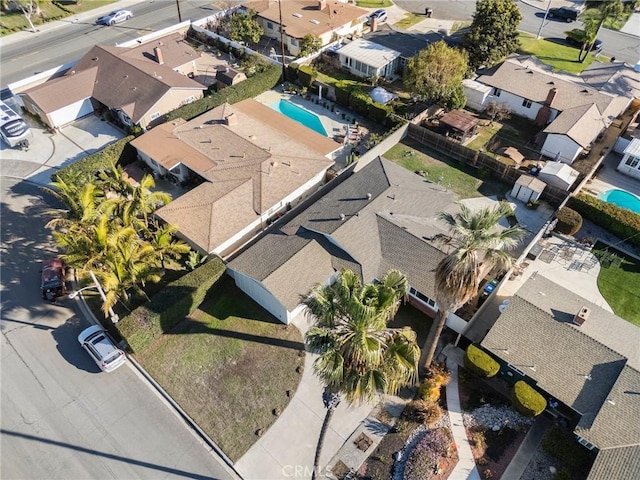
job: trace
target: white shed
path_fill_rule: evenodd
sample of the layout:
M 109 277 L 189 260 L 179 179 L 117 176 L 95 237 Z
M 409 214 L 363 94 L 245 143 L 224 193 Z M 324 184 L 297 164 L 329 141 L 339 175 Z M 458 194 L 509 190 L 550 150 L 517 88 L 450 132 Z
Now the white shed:
M 579 176 L 579 172 L 563 162 L 547 162 L 547 164 L 543 167 L 539 173 L 538 178 L 542 181 L 549 185 L 551 185 L 564 190 L 569 190 Z
M 465 79 L 462 83 L 464 92 L 467 99 L 466 107 L 475 111 L 483 111 L 492 91 L 492 87 L 470 79 Z
M 511 196 L 523 202 L 536 201 L 538 200 L 546 186 L 544 182 L 534 177 L 526 175 L 521 175 L 515 183 L 511 193 Z

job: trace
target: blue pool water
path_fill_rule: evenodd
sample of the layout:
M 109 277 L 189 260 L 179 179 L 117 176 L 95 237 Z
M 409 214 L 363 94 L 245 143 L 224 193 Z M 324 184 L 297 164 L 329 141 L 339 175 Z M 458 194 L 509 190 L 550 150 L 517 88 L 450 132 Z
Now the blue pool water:
M 327 133 L 322 124 L 318 116 L 286 100 L 283 99 L 269 106 L 275 110 L 297 122 L 309 128 L 326 137 Z
M 632 194 L 622 190 L 617 189 L 613 189 L 604 192 L 598 196 L 599 198 L 609 203 L 613 203 L 619 207 L 627 209 L 640 214 L 640 198 Z

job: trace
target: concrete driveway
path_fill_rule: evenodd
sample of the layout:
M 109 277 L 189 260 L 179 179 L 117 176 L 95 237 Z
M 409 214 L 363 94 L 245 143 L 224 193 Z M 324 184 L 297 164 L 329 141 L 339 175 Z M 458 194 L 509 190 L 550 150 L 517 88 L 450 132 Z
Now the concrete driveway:
M 58 133 L 51 133 L 31 119 L 25 118 L 31 126 L 33 136 L 29 141 L 30 145 L 28 149 L 9 148 L 4 142 L 0 142 L 0 168 L 4 177 L 28 180 L 39 185 L 47 185 L 50 181 L 51 174 L 63 167 L 72 163 L 87 155 L 100 150 L 109 144 L 124 137 L 125 133 L 107 122 L 101 120 L 92 114 L 60 129 Z

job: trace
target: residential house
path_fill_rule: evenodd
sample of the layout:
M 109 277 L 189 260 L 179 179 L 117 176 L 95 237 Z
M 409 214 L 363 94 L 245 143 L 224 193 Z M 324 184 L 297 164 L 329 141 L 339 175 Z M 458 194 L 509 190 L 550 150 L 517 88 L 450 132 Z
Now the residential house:
M 286 48 L 292 55 L 297 56 L 300 52 L 300 45 L 303 38 L 309 34 L 319 38 L 323 47 L 342 37 L 361 34 L 368 11 L 355 6 L 351 4 L 336 0 L 288 0 L 284 2 L 278 2 L 274 0 L 255 0 L 243 4 L 244 8 L 256 12 L 256 20 L 262 26 L 265 36 L 272 38 L 280 42 L 280 29 L 282 24 L 282 39 Z
M 223 256 L 246 241 L 324 181 L 327 169 L 334 163 L 330 158 L 341 145 L 319 134 L 251 98 L 232 105 L 223 104 L 187 122 L 181 119 L 159 125 L 131 142 L 140 157 L 156 175 L 162 175 L 176 182 L 190 182 L 194 180 L 200 184 L 157 211 L 156 215 L 164 221 L 178 226 L 180 235 L 194 248 L 206 254 L 213 253 Z
M 614 119 L 625 110 L 632 100 L 632 94 L 609 93 L 587 86 L 579 77 L 556 74 L 547 70 L 530 56 L 513 56 L 497 66 L 482 72 L 476 80 L 481 83 L 492 87 L 492 94 L 484 97 L 484 106 L 491 101 L 505 103 L 510 107 L 513 114 L 530 119 L 545 128 L 541 151 L 544 156 L 570 164 L 589 148 L 605 128 L 609 126 Z
M 632 177 L 640 179 L 640 138 L 633 138 L 629 144 L 628 144 L 623 153 L 623 157 L 617 168 L 618 171 Z
M 154 124 L 161 116 L 182 105 L 201 98 L 206 87 L 190 78 L 196 71 L 196 59 L 199 55 L 184 39 L 180 33 L 173 33 L 149 42 L 132 47 L 96 45 L 76 63 L 62 75 L 19 93 L 25 108 L 52 128 L 57 128 L 96 111 L 111 111 L 125 127 L 137 125 L 145 128 Z
M 433 270 L 445 255 L 441 246 L 434 243 L 435 236 L 447 232 L 447 227 L 436 218 L 440 211 L 457 211 L 454 194 L 437 187 L 411 172 L 389 161 L 377 158 L 353 174 L 345 173 L 335 180 L 337 186 L 327 185 L 325 193 L 297 215 L 268 233 L 229 261 L 227 272 L 235 279 L 236 285 L 283 323 L 287 324 L 304 309 L 300 304 L 300 295 L 307 293 L 315 284 L 333 281 L 335 273 L 345 268 L 355 271 L 363 282 L 370 282 L 392 269 L 397 269 L 406 275 L 410 286 L 410 302 L 431 316 L 437 311 Z M 454 315 L 449 318 L 448 324 L 459 332 L 466 323 Z
M 426 47 L 432 42 L 442 40 L 441 35 L 434 33 L 426 34 L 415 34 L 399 31 L 386 24 L 379 27 L 374 31 L 365 35 L 362 39 L 358 39 L 346 44 L 337 51 L 341 66 L 354 75 L 365 78 L 384 78 L 390 80 L 400 76 L 408 60 Z
M 640 477 L 640 389 L 640 328 L 624 320 L 538 274 L 532 277 L 520 288 L 481 343 L 482 347 L 500 361 L 502 367 L 500 375 L 509 381 L 524 379 L 542 393 L 549 402 L 548 413 L 565 418 L 575 434 L 577 441 L 596 455 L 595 462 L 586 480 L 626 480 Z

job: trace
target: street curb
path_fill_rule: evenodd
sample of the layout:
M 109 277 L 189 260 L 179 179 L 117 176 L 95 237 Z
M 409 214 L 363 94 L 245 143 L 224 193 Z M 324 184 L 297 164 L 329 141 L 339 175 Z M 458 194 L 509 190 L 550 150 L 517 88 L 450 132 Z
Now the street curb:
M 210 452 L 223 460 L 227 470 L 230 475 L 238 480 L 242 480 L 241 475 L 236 471 L 232 462 L 217 445 L 177 403 L 132 356 L 125 352 L 129 362 L 140 375 L 160 396 L 201 440 L 210 448 Z M 95 325 L 102 326 L 89 307 L 81 291 L 77 296 L 80 298 L 79 306 L 82 314 L 89 322 Z M 77 278 L 74 270 L 74 285 L 77 285 Z

